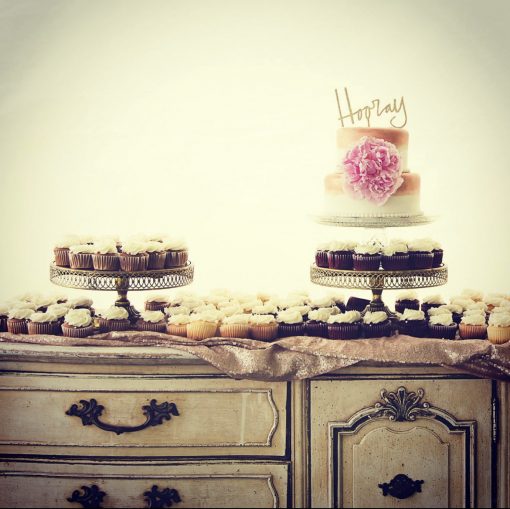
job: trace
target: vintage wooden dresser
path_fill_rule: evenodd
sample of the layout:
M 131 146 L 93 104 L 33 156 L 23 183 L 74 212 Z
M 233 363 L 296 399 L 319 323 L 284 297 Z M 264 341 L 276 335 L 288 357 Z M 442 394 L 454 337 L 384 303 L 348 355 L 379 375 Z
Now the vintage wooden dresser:
M 481 507 L 509 507 L 508 414 L 508 384 L 480 379 L 449 369 L 417 366 L 379 367 L 365 365 L 305 381 L 277 382 L 234 380 L 196 358 L 181 352 L 149 348 L 85 348 L 3 344 L 0 350 L 0 507 Z

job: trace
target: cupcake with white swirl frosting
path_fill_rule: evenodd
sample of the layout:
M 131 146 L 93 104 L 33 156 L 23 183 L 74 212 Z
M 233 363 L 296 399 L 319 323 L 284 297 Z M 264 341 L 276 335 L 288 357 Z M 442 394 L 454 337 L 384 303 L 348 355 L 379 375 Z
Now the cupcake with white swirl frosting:
M 487 329 L 485 315 L 479 314 L 473 314 L 469 315 L 463 316 L 459 325 L 459 335 L 461 339 L 483 339 L 486 337 Z
M 28 320 L 30 316 L 34 313 L 34 310 L 29 308 L 13 308 L 9 310 L 7 322 L 7 329 L 9 333 L 16 334 L 28 334 Z
M 161 295 L 152 295 L 147 298 L 144 306 L 145 310 L 152 311 L 163 311 L 168 308 L 171 302 L 171 298 L 169 296 Z
M 381 265 L 384 270 L 392 271 L 409 270 L 409 255 L 407 243 L 401 241 L 393 240 L 383 247 L 382 252 Z
M 499 313 L 492 313 L 489 318 L 489 325 L 487 329 L 487 335 L 490 342 L 494 344 L 502 344 L 510 341 L 510 313 L 501 312 Z
M 367 311 L 363 317 L 362 329 L 366 338 L 377 338 L 391 336 L 392 332 L 392 326 L 387 313 L 383 311 L 374 311 L 376 312 Z
M 80 244 L 80 238 L 76 235 L 68 235 L 55 244 L 54 248 L 55 264 L 61 267 L 69 267 L 70 265 L 69 252 L 70 254 L 70 247 L 74 245 Z
M 225 317 L 222 322 L 219 329 L 221 337 L 234 338 L 248 338 L 249 336 L 250 327 L 249 323 L 251 316 L 250 314 L 237 314 L 229 317 Z
M 400 334 L 416 337 L 427 337 L 427 323 L 424 311 L 406 308 L 403 313 L 398 316 L 398 322 L 397 326 Z
M 349 240 L 340 240 L 331 242 L 326 246 L 322 246 L 323 250 L 326 249 L 327 253 L 327 264 L 326 266 L 332 269 L 343 270 L 353 270 L 353 258 L 355 243 Z M 320 263 L 324 264 L 324 259 L 322 258 Z M 318 265 L 322 267 L 323 265 Z
M 409 265 L 411 269 L 428 269 L 432 268 L 434 259 L 433 248 L 434 250 L 434 243 L 429 239 L 417 239 L 409 243 L 408 247 L 409 249 Z
M 49 335 L 54 334 L 55 330 L 55 325 L 59 323 L 56 316 L 50 312 L 37 312 L 32 314 L 29 318 L 27 323 L 28 333 L 34 335 L 42 334 Z
M 93 269 L 100 271 L 118 271 L 120 268 L 120 261 L 117 244 L 112 240 L 104 240 L 100 241 L 96 241 L 93 245 L 95 251 L 92 254 Z
M 93 245 L 87 244 L 77 244 L 79 245 L 74 245 L 69 248 L 69 257 L 70 267 L 74 269 L 87 270 L 93 269 L 93 265 L 92 254 L 94 251 Z
M 368 243 L 364 244 L 358 244 L 355 248 L 353 258 L 353 268 L 357 271 L 375 271 L 379 270 L 382 256 L 381 253 L 381 247 L 376 243 Z
M 122 244 L 122 250 L 120 254 L 120 269 L 127 272 L 133 272 L 146 271 L 147 269 L 149 256 L 146 250 L 146 242 L 141 241 L 134 239 L 130 239 Z
M 176 314 L 168 317 L 167 326 L 167 333 L 171 335 L 183 337 L 187 337 L 187 325 L 191 322 L 191 318 L 189 314 Z
M 345 340 L 350 339 L 358 339 L 361 334 L 361 313 L 355 309 L 344 313 L 336 314 L 332 314 L 328 319 L 328 337 L 331 339 Z
M 99 314 L 98 322 L 101 332 L 124 331 L 129 330 L 131 325 L 128 312 L 125 308 L 118 306 L 112 306 Z
M 252 338 L 261 341 L 272 341 L 278 337 L 278 323 L 272 314 L 258 314 L 256 315 L 252 315 L 249 321 L 250 327 L 250 334 Z
M 301 336 L 304 335 L 304 329 L 303 316 L 299 309 L 287 309 L 279 312 L 276 318 L 278 322 L 278 333 L 279 337 Z
M 167 326 L 164 313 L 161 311 L 147 311 L 147 310 L 140 313 L 140 318 L 136 322 L 136 326 L 137 330 L 142 331 L 165 333 L 167 328 Z
M 328 336 L 328 326 L 327 322 L 329 318 L 333 313 L 333 308 L 320 308 L 315 310 L 311 310 L 308 314 L 308 319 L 305 325 L 305 331 L 309 336 L 313 336 L 327 338 Z
M 442 339 L 448 339 L 452 340 L 455 339 L 457 329 L 457 325 L 454 321 L 451 313 L 442 313 L 430 317 L 428 326 L 429 330 L 429 337 L 433 338 Z
M 164 239 L 162 243 L 164 249 L 166 253 L 165 264 L 165 268 L 181 267 L 186 265 L 188 260 L 188 249 L 185 241 L 182 239 L 176 237 L 174 238 L 168 238 Z
M 148 261 L 148 270 L 160 270 L 165 268 L 166 256 L 166 252 L 163 243 L 159 241 L 153 240 L 146 243 L 146 250 L 149 256 Z
M 206 310 L 199 313 L 195 313 L 191 315 L 191 321 L 187 326 L 187 338 L 195 340 L 201 340 L 211 338 L 217 336 L 219 324 L 223 315 L 221 312 L 210 310 Z
M 89 310 L 87 309 L 70 309 L 65 316 L 62 328 L 63 335 L 67 337 L 78 338 L 83 338 L 92 335 L 94 331 L 93 320 Z

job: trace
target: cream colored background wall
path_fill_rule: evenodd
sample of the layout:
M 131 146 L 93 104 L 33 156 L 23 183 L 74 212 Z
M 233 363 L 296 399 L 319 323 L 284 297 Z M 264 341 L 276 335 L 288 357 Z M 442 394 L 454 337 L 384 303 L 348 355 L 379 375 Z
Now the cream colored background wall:
M 509 2 L 483 1 L 267 1 L 1 0 L 0 7 L 0 226 L 1 230 L 0 301 L 22 291 L 52 291 L 47 272 L 54 241 L 64 233 L 75 231 L 86 233 L 185 232 L 197 267 L 195 287 L 200 290 L 219 286 L 245 290 L 285 291 L 308 286 L 308 267 L 317 241 L 349 235 L 370 235 L 366 232 L 330 229 L 313 224 L 308 218 L 320 201 L 323 175 L 335 167 L 337 114 L 333 90 L 346 85 L 360 106 L 371 99 L 405 96 L 409 119 L 411 168 L 422 173 L 424 209 L 443 218 L 432 226 L 395 231 L 397 236 L 433 236 L 444 243 L 451 281 L 442 294 L 453 294 L 467 286 L 492 291 L 510 291 L 509 238 L 510 141 L 509 112 Z M 97 300 L 108 303 L 112 296 L 100 295 Z

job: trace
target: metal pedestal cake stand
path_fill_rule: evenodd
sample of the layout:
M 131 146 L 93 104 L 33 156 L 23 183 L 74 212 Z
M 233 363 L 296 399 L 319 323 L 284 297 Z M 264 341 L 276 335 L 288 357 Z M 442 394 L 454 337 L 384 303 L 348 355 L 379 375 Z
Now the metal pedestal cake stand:
M 50 266 L 50 280 L 55 284 L 63 287 L 88 290 L 105 291 L 117 291 L 118 295 L 115 305 L 126 309 L 132 322 L 139 318 L 139 313 L 131 304 L 127 297 L 128 290 L 135 291 L 177 288 L 191 284 L 193 280 L 194 268 L 193 263 L 189 262 L 185 266 L 159 270 L 151 270 L 140 272 L 112 271 L 81 270 L 57 266 L 54 262 Z

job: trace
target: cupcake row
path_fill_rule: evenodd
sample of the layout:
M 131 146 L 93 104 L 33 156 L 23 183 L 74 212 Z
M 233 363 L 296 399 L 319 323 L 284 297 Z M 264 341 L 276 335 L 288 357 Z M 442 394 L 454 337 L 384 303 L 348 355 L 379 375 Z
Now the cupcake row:
M 185 242 L 181 239 L 165 236 L 153 235 L 151 236 L 133 236 L 121 241 L 114 237 L 104 237 L 98 238 L 69 236 L 56 243 L 54 250 L 54 261 L 57 266 L 83 270 L 114 271 L 126 271 L 130 272 L 152 270 L 158 270 L 185 266 L 188 260 L 188 250 Z
M 358 243 L 349 240 L 343 241 L 335 241 L 319 245 L 316 250 L 315 261 L 318 267 L 341 270 L 372 271 L 382 270 L 393 271 L 428 269 L 440 267 L 443 263 L 443 249 L 439 243 L 430 239 L 417 239 L 409 242 L 399 239 L 393 239 L 383 246 L 380 242 Z

